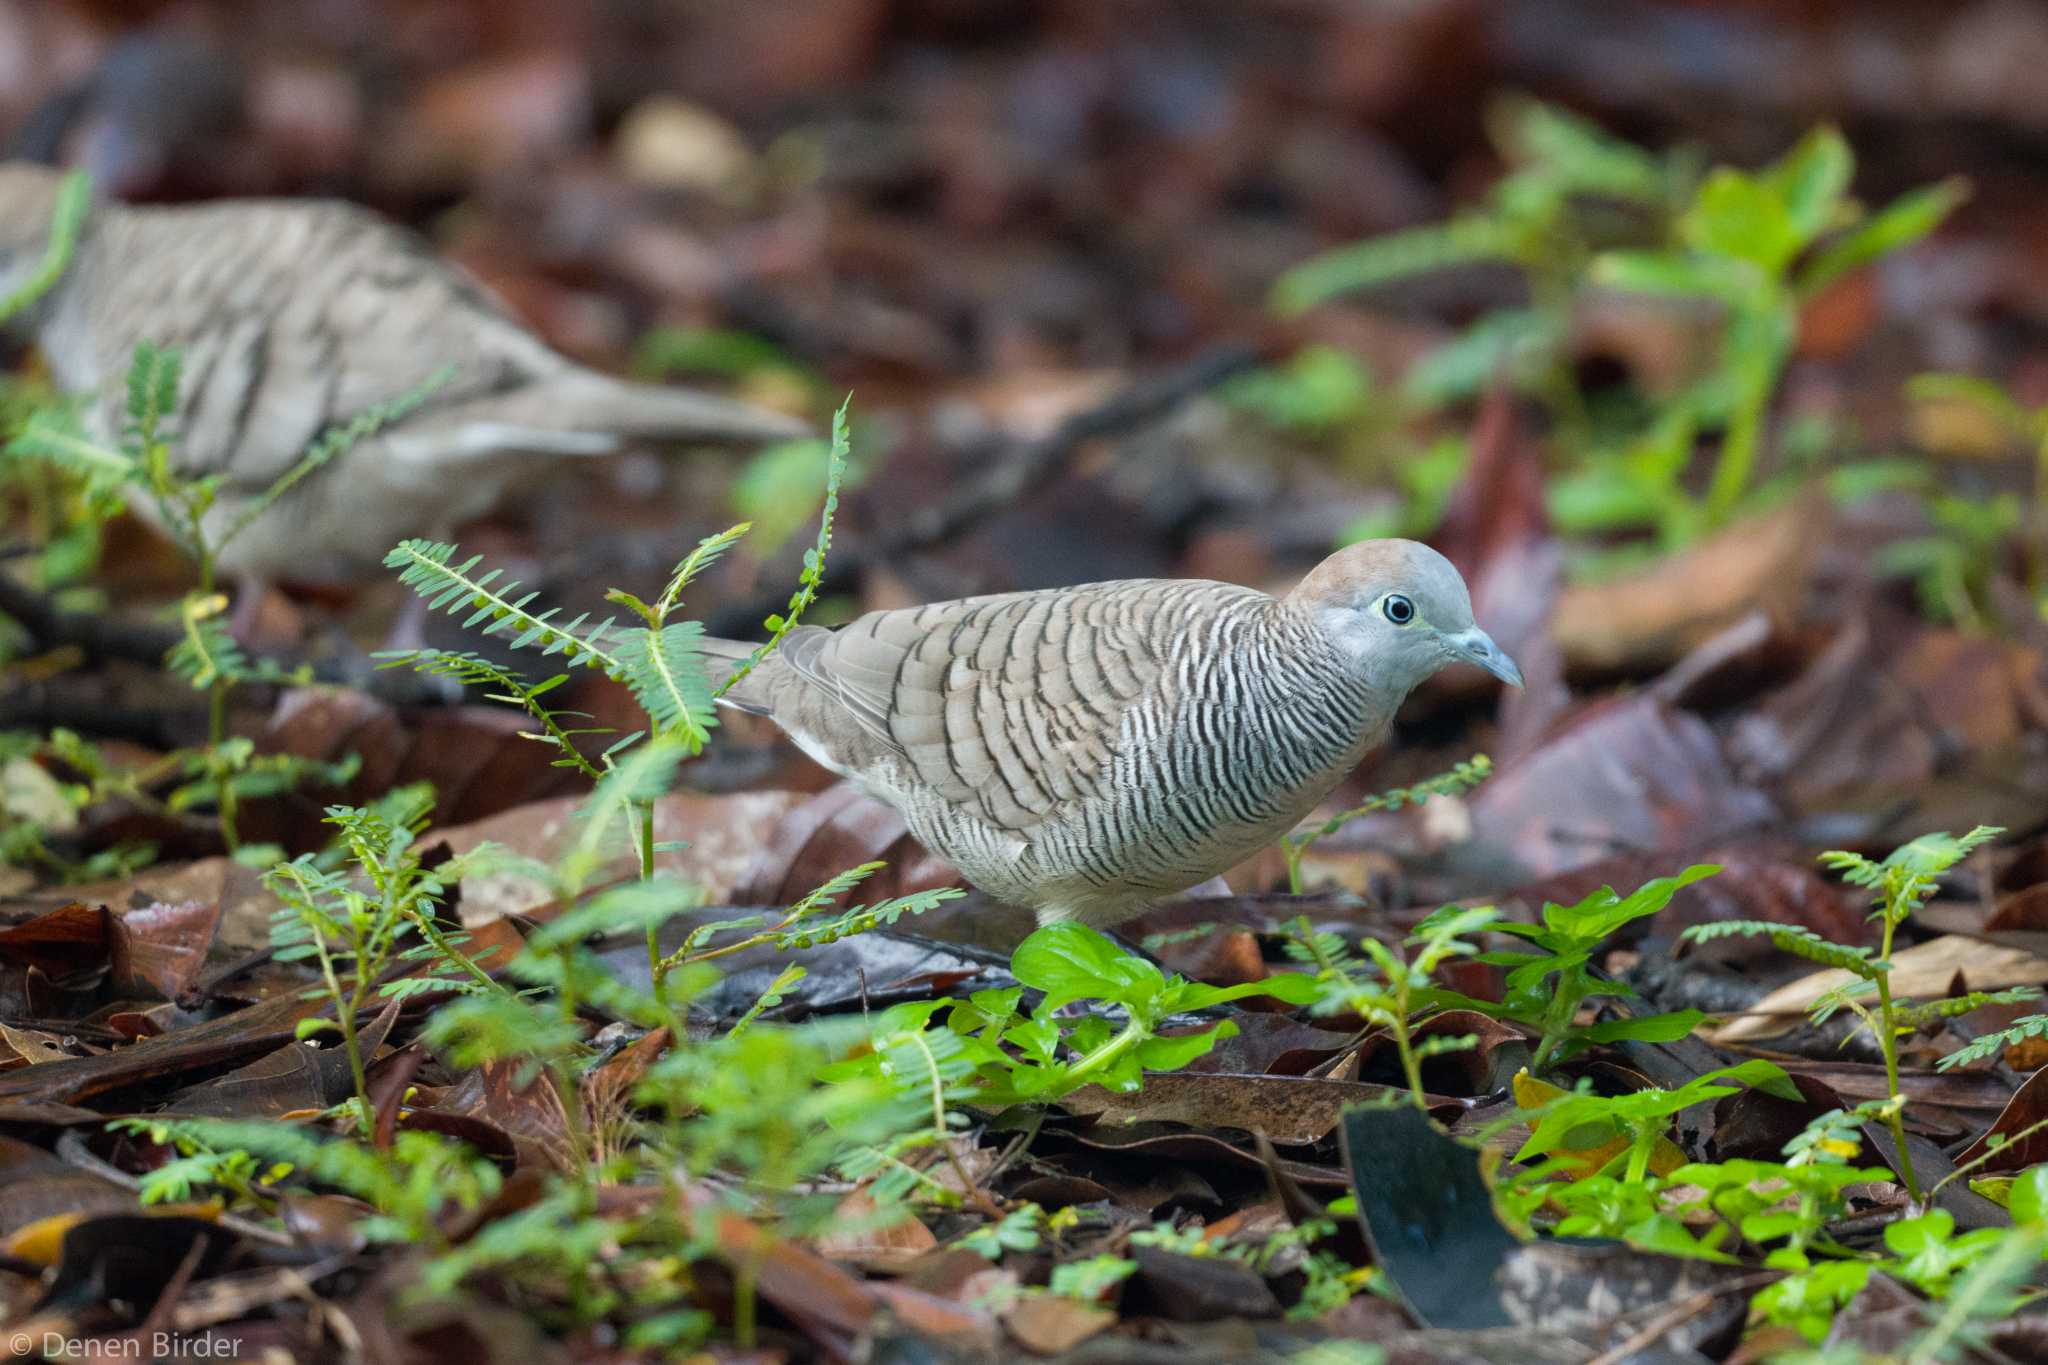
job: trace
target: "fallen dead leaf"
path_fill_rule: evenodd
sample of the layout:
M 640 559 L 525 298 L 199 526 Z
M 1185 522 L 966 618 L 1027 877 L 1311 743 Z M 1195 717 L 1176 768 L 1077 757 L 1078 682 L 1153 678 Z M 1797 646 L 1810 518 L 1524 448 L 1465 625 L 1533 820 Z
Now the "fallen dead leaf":
M 935 1248 L 938 1240 L 917 1217 L 885 1218 L 870 1194 L 862 1188 L 844 1196 L 836 1207 L 830 1228 L 812 1241 L 812 1248 L 820 1254 L 838 1260 L 855 1262 L 868 1269 L 901 1270 Z
M 1946 995 L 1959 974 L 1973 991 L 2048 983 L 2048 959 L 2022 949 L 1998 945 L 1959 935 L 1946 935 L 1892 954 L 1891 990 L 1898 997 L 1928 998 Z M 1725 1045 L 1779 1037 L 1797 1026 L 1816 999 L 1855 980 L 1846 970 L 1826 969 L 1796 980 L 1762 998 L 1751 1010 L 1731 1020 L 1710 1036 L 1713 1042 Z
M 1561 596 L 1551 627 L 1572 669 L 1589 671 L 1640 670 L 1666 665 L 1760 605 L 1776 619 L 1790 619 L 1804 594 L 1805 572 L 1813 549 L 1825 536 L 1826 505 L 1809 496 L 1754 520 L 1740 522 L 1690 548 L 1663 559 L 1643 573 L 1615 581 L 1569 586 Z
M 1116 1323 L 1117 1315 L 1114 1311 L 1058 1296 L 1034 1294 L 1021 1298 L 1003 1316 L 1003 1326 L 1018 1343 L 1036 1354 L 1054 1356 L 1070 1350 Z
M 38 1030 L 19 1029 L 0 1022 L 0 1045 L 4 1045 L 5 1051 L 0 1051 L 0 1070 L 7 1070 L 70 1057 L 53 1035 Z
M 675 793 L 661 799 L 655 810 L 655 837 L 660 842 L 678 841 L 685 846 L 657 854 L 657 867 L 699 887 L 710 902 L 728 902 L 753 865 L 764 832 L 808 798 L 799 793 L 761 792 L 721 796 Z M 475 822 L 435 832 L 458 855 L 489 841 L 522 855 L 548 861 L 576 835 L 575 816 L 582 799 L 565 797 L 524 805 Z M 541 882 L 513 873 L 469 877 L 462 884 L 462 917 L 471 928 L 513 915 L 529 915 L 543 910 L 553 902 L 550 890 Z M 621 879 L 634 875 L 635 863 L 622 842 L 610 874 Z

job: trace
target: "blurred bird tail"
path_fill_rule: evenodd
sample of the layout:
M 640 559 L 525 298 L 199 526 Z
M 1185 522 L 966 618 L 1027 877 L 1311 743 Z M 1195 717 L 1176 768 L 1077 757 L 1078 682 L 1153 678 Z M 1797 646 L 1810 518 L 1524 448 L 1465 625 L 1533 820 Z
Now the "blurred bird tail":
M 743 401 L 678 387 L 630 382 L 587 373 L 565 388 L 563 405 L 554 420 L 562 426 L 591 431 L 609 431 L 628 438 L 652 440 L 757 443 L 796 439 L 815 434 L 809 424 L 797 418 Z
M 758 645 L 714 637 L 703 637 L 699 643 L 700 651 L 707 661 L 707 670 L 714 688 L 725 685 L 728 679 L 751 659 Z M 718 698 L 719 704 L 751 714 L 767 716 L 772 714 L 772 708 L 758 681 L 758 675 L 750 674 Z

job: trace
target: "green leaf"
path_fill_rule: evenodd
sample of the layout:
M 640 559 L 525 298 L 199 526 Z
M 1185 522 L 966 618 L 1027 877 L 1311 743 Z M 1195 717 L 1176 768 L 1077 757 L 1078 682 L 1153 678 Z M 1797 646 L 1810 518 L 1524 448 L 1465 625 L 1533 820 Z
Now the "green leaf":
M 1045 992 L 1044 1011 L 1080 999 L 1100 999 L 1137 1007 L 1149 1006 L 1166 990 L 1167 980 L 1155 965 L 1126 953 L 1103 934 L 1071 920 L 1044 926 L 1027 937 L 1012 954 L 1012 973 L 1022 985 Z
M 1631 293 L 1708 298 L 1739 305 L 1756 291 L 1756 276 L 1731 260 L 1664 251 L 1618 251 L 1601 254 L 1588 270 L 1591 282 L 1604 288 Z
M 1583 1036 L 1594 1043 L 1609 1043 L 1621 1041 L 1671 1042 L 1688 1036 L 1706 1017 L 1701 1010 L 1688 1008 L 1684 1010 L 1656 1015 L 1612 1020 L 1596 1023 L 1584 1031 Z
M 1970 193 L 1967 181 L 1952 179 L 1911 191 L 1819 253 L 1798 276 L 1797 289 L 1803 295 L 1811 295 L 1851 271 L 1920 240 L 1934 230 Z
M 1809 244 L 1835 224 L 1844 207 L 1844 199 L 1853 175 L 1854 157 L 1846 140 L 1835 127 L 1824 125 L 1811 130 L 1791 151 L 1764 173 L 1762 180 L 1780 199 L 1798 246 Z
M 1212 1050 L 1217 1042 L 1237 1034 L 1237 1026 L 1226 1020 L 1208 1029 L 1193 1034 L 1151 1038 L 1134 1049 L 1139 1066 L 1145 1071 L 1176 1071 Z
M 1511 258 L 1511 246 L 1500 229 L 1486 218 L 1468 215 L 1445 222 L 1390 233 L 1318 255 L 1284 273 L 1271 290 L 1271 306 L 1282 315 L 1298 314 L 1336 296 L 1458 266 Z
M 1186 982 L 1176 977 L 1171 989 L 1166 992 L 1163 1008 L 1166 1013 L 1199 1010 L 1216 1004 L 1257 995 L 1271 996 L 1295 1005 L 1313 1004 L 1322 995 L 1322 988 L 1314 978 L 1300 973 L 1276 973 L 1255 982 L 1243 983 L 1226 987 Z
M 1431 408 L 1469 399 L 1485 389 L 1504 368 L 1519 380 L 1533 379 L 1557 354 L 1565 339 L 1565 322 L 1553 313 L 1532 309 L 1503 309 L 1485 314 L 1452 341 L 1424 355 L 1405 375 L 1402 387 L 1411 400 Z
M 1569 936 L 1570 942 L 1591 947 L 1627 923 L 1662 911 L 1680 889 L 1720 872 L 1718 865 L 1691 865 L 1676 876 L 1649 881 L 1625 898 L 1604 886 L 1570 907 L 1547 903 L 1543 910 L 1544 923 L 1554 933 Z
M 1655 205 L 1664 201 L 1668 178 L 1664 164 L 1651 154 L 1552 104 L 1511 96 L 1496 103 L 1488 120 L 1490 136 L 1511 160 L 1534 165 L 1552 181 L 1572 193 L 1605 195 L 1619 200 Z
M 2015 1177 L 2008 1193 L 2007 1207 L 2016 1224 L 2040 1223 L 2048 1220 L 2048 1163 L 2032 1165 Z
M 1780 275 L 1803 245 L 1787 204 L 1769 183 L 1726 166 L 1711 171 L 1699 190 L 1694 203 L 1678 221 L 1680 239 L 1699 252 L 1757 266 L 1768 278 Z

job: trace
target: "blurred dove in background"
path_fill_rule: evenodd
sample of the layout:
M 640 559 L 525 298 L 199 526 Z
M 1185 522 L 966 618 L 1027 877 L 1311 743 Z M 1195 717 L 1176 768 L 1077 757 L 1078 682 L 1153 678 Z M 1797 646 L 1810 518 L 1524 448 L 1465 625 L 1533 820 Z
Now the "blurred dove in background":
M 549 458 L 606 455 L 636 442 L 764 442 L 804 435 L 804 422 L 736 400 L 609 377 L 560 355 L 513 318 L 474 280 L 434 254 L 425 240 L 354 205 L 336 201 L 233 200 L 179 207 L 93 206 L 62 279 L 13 325 L 36 340 L 61 388 L 89 396 L 85 420 L 98 438 L 114 441 L 125 419 L 125 375 L 138 341 L 177 348 L 184 356 L 176 448 L 188 472 L 223 476 L 209 531 L 229 526 L 324 433 L 446 374 L 419 407 L 307 477 L 228 545 L 219 568 L 242 581 L 345 581 L 375 575 L 389 547 L 408 536 L 441 535 L 485 512 L 512 487 L 544 473 Z M 62 176 L 43 166 L 0 165 L 0 297 L 30 278 L 43 259 Z M 156 510 L 143 497 L 135 510 L 149 520 Z

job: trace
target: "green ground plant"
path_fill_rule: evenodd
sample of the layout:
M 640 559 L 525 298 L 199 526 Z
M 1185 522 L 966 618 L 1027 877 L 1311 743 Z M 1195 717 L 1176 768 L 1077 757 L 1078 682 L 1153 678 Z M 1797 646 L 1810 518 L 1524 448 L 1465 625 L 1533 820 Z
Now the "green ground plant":
M 1778 161 L 1754 173 L 1722 165 L 1704 173 L 1691 152 L 1655 156 L 1549 105 L 1511 100 L 1495 109 L 1490 126 L 1508 169 L 1485 202 L 1447 220 L 1328 251 L 1283 274 L 1271 293 L 1275 308 L 1289 315 L 1343 295 L 1475 265 L 1508 265 L 1522 276 L 1528 303 L 1489 311 L 1410 369 L 1400 396 L 1410 410 L 1427 412 L 1470 399 L 1502 373 L 1543 400 L 1552 417 L 1555 475 L 1547 492 L 1551 520 L 1566 535 L 1622 541 L 1575 546 L 1574 563 L 1584 571 L 1637 562 L 1646 550 L 1680 547 L 1803 476 L 1788 459 L 1785 479 L 1762 481 L 1769 415 L 1807 306 L 1843 276 L 1919 241 L 1941 224 L 1967 192 L 1955 179 L 1913 190 L 1873 213 L 1849 196 L 1854 154 L 1835 128 L 1818 127 Z M 1590 401 L 1571 366 L 1574 331 L 1585 308 L 1602 294 L 1641 295 L 1717 322 L 1720 343 L 1711 363 L 1673 395 L 1654 401 Z M 1236 401 L 1281 428 L 1318 435 L 1349 426 L 1381 444 L 1397 441 L 1401 421 L 1356 361 L 1305 351 L 1293 361 L 1240 383 Z M 1395 515 L 1374 521 L 1374 533 L 1429 531 L 1440 511 L 1431 461 L 1422 462 Z M 1979 528 L 1965 519 L 1941 532 L 1947 542 Z M 1716 452 L 1703 477 L 1696 470 L 1705 447 Z M 2028 414 L 2006 405 L 2021 432 Z M 1790 456 L 1798 443 L 1790 431 L 1780 441 Z
M 1823 853 L 1820 860 L 1854 885 L 1871 891 L 1875 907 L 1871 918 L 1880 925 L 1881 941 L 1877 950 L 1834 943 L 1807 929 L 1763 921 L 1725 921 L 1689 927 L 1681 938 L 1694 943 L 1732 936 L 1763 936 L 1783 951 L 1849 974 L 1851 983 L 1824 994 L 1812 1008 L 1817 1023 L 1846 1008 L 1873 1034 L 1882 1052 L 1889 1097 L 1883 1114 L 1899 1155 L 1899 1175 L 1913 1199 L 1922 1194 L 1906 1140 L 1902 1116 L 1904 1098 L 1899 1079 L 1898 1043 L 1899 1037 L 1942 1015 L 1962 1014 L 1994 1000 L 1986 993 L 1910 1006 L 1892 996 L 1890 956 L 1897 931 L 1938 887 L 1939 878 L 1972 852 L 2004 831 L 1980 825 L 1959 838 L 1945 833 L 1926 834 L 1894 850 L 1880 862 L 1846 850 Z M 2025 997 L 2007 994 L 2007 1002 Z
M 1271 301 L 1282 314 L 1294 314 L 1341 294 L 1381 287 L 1450 269 L 1483 264 L 1506 265 L 1520 273 L 1527 290 L 1527 305 L 1484 314 L 1451 343 L 1419 362 L 1404 383 L 1411 402 L 1430 408 L 1472 398 L 1505 367 L 1526 388 L 1541 395 L 1559 422 L 1583 439 L 1587 425 L 1584 402 L 1570 368 L 1568 347 L 1574 310 L 1589 264 L 1600 249 L 1623 242 L 1656 240 L 1697 175 L 1696 159 L 1684 151 L 1660 158 L 1552 105 L 1518 98 L 1499 101 L 1488 116 L 1492 140 L 1510 168 L 1483 204 L 1440 223 L 1409 229 L 1326 252 L 1289 270 L 1274 285 Z
M 1754 173 L 1719 166 L 1706 177 L 1675 222 L 1673 240 L 1662 249 L 1606 252 L 1592 264 L 1588 280 L 1602 288 L 1710 302 L 1724 318 L 1719 369 L 1680 402 L 1688 424 L 1700 433 L 1719 432 L 1721 444 L 1698 512 L 1706 528 L 1726 523 L 1755 484 L 1770 404 L 1796 341 L 1801 309 L 1842 276 L 1926 237 L 1961 202 L 1967 191 L 1960 181 L 1947 181 L 1910 192 L 1871 214 L 1848 195 L 1855 159 L 1844 137 L 1830 126 L 1813 131 L 1775 164 Z

